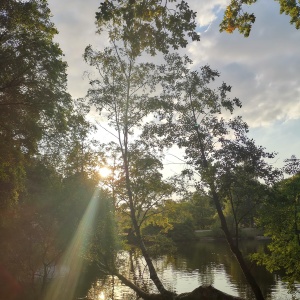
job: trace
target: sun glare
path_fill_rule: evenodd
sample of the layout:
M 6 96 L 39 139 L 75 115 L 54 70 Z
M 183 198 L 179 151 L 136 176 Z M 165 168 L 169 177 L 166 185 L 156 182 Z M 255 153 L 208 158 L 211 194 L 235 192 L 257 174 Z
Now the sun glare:
M 111 170 L 109 168 L 105 167 L 102 167 L 98 169 L 98 171 L 102 178 L 103 177 L 107 177 L 111 174 Z
M 103 292 L 102 292 L 98 295 L 98 299 L 100 300 L 104 300 L 105 298 L 105 296 Z
M 57 270 L 64 269 L 68 271 L 63 275 L 58 273 L 52 280 L 49 286 L 44 299 L 48 300 L 74 299 L 77 286 L 84 262 L 82 253 L 84 253 L 88 244 L 88 238 L 91 236 L 90 233 L 94 226 L 95 219 L 97 210 L 98 210 L 100 190 L 97 187 L 82 218 L 75 234 L 68 248 L 63 255 L 57 268 Z

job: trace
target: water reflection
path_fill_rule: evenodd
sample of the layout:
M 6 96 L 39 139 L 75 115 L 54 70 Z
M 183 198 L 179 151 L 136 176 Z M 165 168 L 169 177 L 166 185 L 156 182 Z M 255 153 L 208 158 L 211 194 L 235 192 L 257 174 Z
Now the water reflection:
M 251 290 L 246 282 L 238 264 L 232 255 L 226 243 L 222 241 L 203 241 L 199 242 L 179 245 L 178 250 L 176 254 L 167 254 L 155 259 L 154 263 L 160 277 L 168 289 L 181 293 L 190 291 L 203 284 L 211 284 L 216 288 L 232 295 L 235 295 L 249 300 L 254 299 Z M 134 293 L 120 282 L 117 278 L 109 276 L 102 277 L 98 274 L 95 278 L 90 278 L 88 290 L 81 290 L 80 296 L 87 296 L 88 299 L 121 300 L 128 300 L 137 299 Z M 249 262 L 254 275 L 262 289 L 263 293 L 267 299 L 277 300 L 292 299 L 281 280 L 279 275 L 272 275 L 263 268 Z M 147 276 L 146 267 L 144 261 L 133 251 L 128 252 L 122 252 L 120 256 L 122 268 L 122 273 L 131 278 L 131 280 L 149 291 L 155 291 L 155 288 Z M 260 247 L 265 247 L 266 243 L 262 241 L 249 241 L 241 244 L 241 249 L 244 254 L 252 253 Z M 295 298 L 300 299 L 300 293 Z

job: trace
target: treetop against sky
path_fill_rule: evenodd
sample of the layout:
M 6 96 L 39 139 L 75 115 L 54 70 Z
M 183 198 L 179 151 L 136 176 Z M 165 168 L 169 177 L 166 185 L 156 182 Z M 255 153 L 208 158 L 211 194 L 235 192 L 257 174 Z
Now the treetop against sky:
M 300 79 L 298 72 L 300 61 L 299 51 L 300 45 L 300 31 L 290 24 L 290 17 L 279 13 L 280 9 L 279 3 L 272 0 L 259 1 L 250 7 L 249 11 L 255 14 L 256 20 L 252 28 L 250 36 L 247 38 L 235 31 L 231 34 L 219 32 L 219 26 L 229 1 L 223 0 L 191 0 L 187 2 L 193 10 L 197 12 L 197 30 L 201 37 L 200 42 L 190 42 L 185 49 L 180 49 L 180 54 L 187 54 L 193 61 L 193 69 L 207 64 L 221 73 L 220 82 L 224 81 L 232 86 L 232 96 L 238 97 L 242 101 L 243 107 L 238 112 L 250 126 L 250 135 L 260 144 L 264 145 L 268 150 L 279 152 L 277 164 L 282 165 L 284 159 L 298 153 L 300 149 L 300 142 L 298 138 L 298 128 L 300 128 Z M 53 20 L 59 32 L 56 38 L 65 54 L 68 65 L 68 83 L 69 91 L 74 98 L 85 97 L 89 80 L 82 75 L 88 68 L 82 57 L 85 47 L 90 44 L 96 49 L 102 49 L 109 44 L 105 31 L 100 37 L 96 37 L 95 14 L 100 4 L 99 0 L 75 1 L 67 0 L 63 1 L 49 0 L 49 6 L 53 15 Z

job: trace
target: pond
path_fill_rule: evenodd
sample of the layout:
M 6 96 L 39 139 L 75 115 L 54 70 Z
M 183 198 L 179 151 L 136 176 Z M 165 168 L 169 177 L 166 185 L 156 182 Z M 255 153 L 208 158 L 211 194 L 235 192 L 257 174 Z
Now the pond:
M 241 297 L 244 299 L 254 299 L 251 290 L 245 280 L 241 270 L 235 259 L 232 255 L 225 241 L 205 240 L 197 242 L 180 244 L 176 253 L 162 255 L 153 261 L 160 277 L 167 289 L 175 291 L 178 293 L 189 292 L 201 285 L 212 285 L 216 288 L 229 294 Z M 97 276 L 90 274 L 89 279 L 82 280 L 78 298 L 84 298 L 102 300 L 114 299 L 115 300 L 123 300 L 136 299 L 136 297 L 129 288 L 121 284 L 117 278 Z M 254 263 L 250 263 L 252 272 L 267 299 L 278 300 L 293 299 L 278 274 L 271 274 L 262 267 L 258 267 Z M 145 289 L 152 291 L 156 290 L 147 276 L 145 264 L 139 258 L 135 252 L 123 252 L 120 256 L 122 268 L 122 273 L 129 277 Z M 266 248 L 266 241 L 246 241 L 241 244 L 241 249 L 244 254 L 252 253 L 256 251 L 260 248 Z M 295 299 L 300 299 L 300 294 L 297 294 Z

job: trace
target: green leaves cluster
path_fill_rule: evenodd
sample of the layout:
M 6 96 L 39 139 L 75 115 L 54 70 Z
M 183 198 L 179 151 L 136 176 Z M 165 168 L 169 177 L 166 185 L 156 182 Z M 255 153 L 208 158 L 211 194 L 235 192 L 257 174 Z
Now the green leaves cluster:
M 275 0 L 279 2 L 280 6 L 280 11 L 281 15 L 283 13 L 290 16 L 290 22 L 292 25 L 293 23 L 297 30 L 298 29 L 300 28 L 300 5 L 298 0 L 298 2 L 295 0 L 290 1 L 286 0 Z
M 196 23 L 195 21 L 196 13 L 191 10 L 186 1 L 181 1 L 177 4 L 174 2 L 152 0 L 142 1 L 120 1 L 113 0 L 102 2 L 96 15 L 97 22 L 99 33 L 105 28 L 109 28 L 109 35 L 111 40 L 122 40 L 125 45 L 130 44 L 133 56 L 139 56 L 144 50 L 154 56 L 158 50 L 158 52 L 168 53 L 170 47 L 177 49 L 180 47 L 185 47 L 187 43 L 186 35 L 193 40 L 199 40 L 200 36 L 196 32 Z
M 251 31 L 252 26 L 256 19 L 254 14 L 244 11 L 245 6 L 249 6 L 257 2 L 257 0 L 231 0 L 230 4 L 227 7 L 222 21 L 220 25 L 220 32 L 225 31 L 231 33 L 236 29 L 242 34 L 246 37 L 248 37 Z M 290 23 L 294 25 L 296 29 L 300 29 L 300 6 L 299 1 L 293 0 L 292 1 L 286 0 L 274 0 L 279 3 L 280 7 L 280 13 L 283 14 L 283 13 L 290 16 Z
M 288 283 L 290 288 L 293 289 L 294 285 L 300 280 L 300 267 L 299 263 L 300 247 L 299 239 L 300 215 L 299 203 L 300 183 L 300 176 L 297 174 L 290 178 L 283 180 L 275 185 L 273 191 L 272 189 L 260 211 L 259 222 L 264 229 L 265 235 L 271 238 L 270 244 L 268 245 L 269 251 L 268 253 L 258 253 L 253 255 L 253 259 L 257 261 L 260 265 L 265 265 L 270 272 L 279 271 L 283 271 L 283 278 Z
M 232 33 L 236 28 L 242 34 L 246 37 L 248 37 L 250 33 L 252 26 L 252 25 L 255 21 L 255 17 L 253 13 L 249 14 L 248 12 L 244 12 L 242 8 L 244 4 L 250 5 L 256 2 L 256 0 L 232 0 L 230 4 L 227 7 L 222 21 L 220 25 L 220 31 L 225 31 L 229 33 Z

